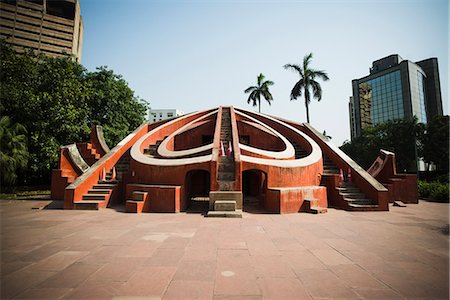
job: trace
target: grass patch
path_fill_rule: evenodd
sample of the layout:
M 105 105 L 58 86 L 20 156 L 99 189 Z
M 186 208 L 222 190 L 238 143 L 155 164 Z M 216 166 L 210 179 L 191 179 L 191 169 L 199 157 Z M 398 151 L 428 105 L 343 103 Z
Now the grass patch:
M 0 199 L 12 200 L 17 199 L 24 199 L 33 198 L 37 196 L 49 196 L 51 193 L 51 191 L 46 189 L 31 190 L 25 189 L 26 190 L 16 191 L 14 192 L 0 193 Z

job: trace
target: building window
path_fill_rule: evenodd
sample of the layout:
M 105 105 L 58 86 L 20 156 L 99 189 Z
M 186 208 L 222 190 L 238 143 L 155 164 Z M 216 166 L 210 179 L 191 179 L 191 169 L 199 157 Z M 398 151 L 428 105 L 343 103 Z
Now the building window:
M 360 111 L 361 119 L 361 127 L 365 128 L 389 121 L 390 120 L 402 119 L 404 117 L 404 113 L 401 78 L 399 70 L 395 71 L 359 84 Z
M 167 113 L 167 117 L 171 118 L 172 116 L 173 118 L 173 113 Z
M 162 118 L 163 116 L 163 114 L 161 113 L 159 113 L 159 117 Z

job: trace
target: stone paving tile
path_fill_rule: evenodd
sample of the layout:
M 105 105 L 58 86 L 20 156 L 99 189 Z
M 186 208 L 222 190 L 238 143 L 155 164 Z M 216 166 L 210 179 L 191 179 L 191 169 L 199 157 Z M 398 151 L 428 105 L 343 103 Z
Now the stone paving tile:
M 88 255 L 88 252 L 78 251 L 60 251 L 46 258 L 41 260 L 35 264 L 29 267 L 29 271 L 60 271 L 64 269 L 84 256 Z
M 379 290 L 389 288 L 384 284 L 377 280 L 366 271 L 359 266 L 354 264 L 346 264 L 342 265 L 329 266 L 333 273 L 335 274 L 342 280 L 351 288 L 374 289 L 379 289 Z
M 354 292 L 351 289 L 344 281 L 339 278 L 328 269 L 324 270 L 316 269 L 307 269 L 296 274 L 307 291 L 313 298 L 344 299 L 356 299 L 360 297 Z
M 296 240 L 291 237 L 288 237 L 284 238 L 273 238 L 272 241 L 276 248 L 281 251 L 302 251 L 306 250 L 306 248 Z
M 111 299 L 115 297 L 123 284 L 123 282 L 96 282 L 94 283 L 87 281 L 75 289 L 74 289 L 63 297 L 63 299 L 69 299 L 78 300 L 82 299 L 91 300 L 96 300 Z
M 103 246 L 103 245 L 99 247 L 89 252 L 89 254 L 82 258 L 78 260 L 78 262 L 87 264 L 91 264 L 104 265 L 109 262 L 111 262 L 115 260 L 117 256 L 115 255 L 124 247 L 115 245 L 114 246 L 108 245 Z
M 147 297 L 162 297 L 165 292 L 175 273 L 176 269 L 175 267 L 157 267 L 147 266 L 134 273 L 134 274 L 127 282 L 123 284 L 119 291 L 117 293 L 118 296 L 134 297 L 138 296 Z
M 143 258 L 127 257 L 117 257 L 111 262 L 105 264 L 99 269 L 94 273 L 88 277 L 88 281 L 103 281 L 105 282 L 128 281 L 129 279 L 141 264 Z
M 102 266 L 96 265 L 79 263 L 75 263 L 57 273 L 40 284 L 39 287 L 46 288 L 72 288 L 76 287 L 86 280 L 89 276 L 98 270 Z
M 263 299 L 262 296 L 258 295 L 215 295 L 213 298 L 213 300 L 261 300 Z
M 353 290 L 363 299 L 378 300 L 391 300 L 406 299 L 403 297 L 399 294 L 391 289 L 383 289 L 379 290 L 375 289 L 357 289 Z
M 38 203 L 33 201 L 0 201 L 1 247 L 1 299 L 20 298 L 73 299 L 130 299 L 134 297 L 188 299 L 260 299 L 272 297 L 276 299 L 328 298 L 399 299 L 406 298 L 449 299 L 449 238 L 439 229 L 449 223 L 448 204 L 422 202 L 405 208 L 390 207 L 390 212 L 370 213 L 340 211 L 332 209 L 320 216 L 305 214 L 278 215 L 244 213 L 242 219 L 221 219 L 205 218 L 199 214 L 125 214 L 119 210 L 105 209 L 94 211 L 31 210 Z
M 193 299 L 212 299 L 213 295 L 214 282 L 196 281 L 172 280 L 170 284 L 165 293 L 162 299 L 167 300 L 173 299 L 174 300 L 184 299 L 188 300 Z
M 183 280 L 206 281 L 214 281 L 214 279 L 216 268 L 216 261 L 203 261 L 200 263 L 197 261 L 181 261 L 178 265 L 178 267 L 174 277 L 175 280 Z
M 214 261 L 214 263 L 217 259 L 217 254 L 218 250 L 216 247 L 204 246 L 202 247 L 199 246 L 195 247 L 189 247 L 185 249 L 183 258 L 182 259 L 183 261 L 187 260 L 200 261 Z
M 295 278 L 295 273 L 291 269 L 288 264 L 287 265 L 281 256 L 252 256 L 251 258 L 252 264 L 258 277 L 263 278 L 269 277 L 290 278 Z
M 292 270 L 296 272 L 306 269 L 326 269 L 327 267 L 323 264 L 321 260 L 320 260 L 309 251 L 305 250 L 306 251 L 283 251 L 281 257 L 285 263 L 285 264 L 289 265 Z
M 183 257 L 185 252 L 184 249 L 157 249 L 150 258 L 144 261 L 143 260 L 143 265 L 156 266 L 178 266 L 179 263 Z
M 253 272 L 253 269 L 245 268 L 238 268 L 240 269 L 226 270 L 219 273 L 215 279 L 214 284 L 214 296 L 223 295 L 232 295 L 236 296 L 251 295 L 249 296 L 261 295 L 261 291 L 258 284 L 256 276 Z
M 17 299 L 46 299 L 44 300 L 53 299 L 61 299 L 67 294 L 73 290 L 69 288 L 33 288 L 27 290 L 16 297 L 14 298 Z
M 258 283 L 262 292 L 263 299 L 312 299 L 305 288 L 298 279 L 294 278 L 259 278 Z
M 2 278 L 0 283 L 1 287 L 1 299 L 9 299 L 23 292 L 27 289 L 32 288 L 36 286 L 43 281 L 57 273 L 53 272 L 44 271 L 34 272 L 27 270 L 29 268 L 24 268 L 6 276 Z
M 345 264 L 352 264 L 353 262 L 334 249 L 318 249 L 310 251 L 318 258 L 326 265 L 331 266 Z
M 2 278 L 7 275 L 14 272 L 26 267 L 30 265 L 31 263 L 29 262 L 14 261 L 10 262 L 2 262 L 0 266 L 0 270 L 1 276 Z
M 46 258 L 52 255 L 57 253 L 57 252 L 65 250 L 69 248 L 69 246 L 64 246 L 56 245 L 53 243 L 49 243 L 32 251 L 28 252 L 24 255 L 20 257 L 21 262 L 22 261 L 29 262 L 36 262 Z M 73 251 L 77 251 L 72 248 L 69 250 Z

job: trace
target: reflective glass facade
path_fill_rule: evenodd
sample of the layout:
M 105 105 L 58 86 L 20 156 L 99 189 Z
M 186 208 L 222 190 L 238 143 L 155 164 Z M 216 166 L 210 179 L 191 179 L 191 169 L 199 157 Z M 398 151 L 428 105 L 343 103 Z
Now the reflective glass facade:
M 390 120 L 401 119 L 404 117 L 404 113 L 401 78 L 399 69 L 395 71 L 364 82 L 359 84 L 360 113 L 361 119 L 361 127 L 364 128 L 386 122 Z
M 425 79 L 424 75 L 421 72 L 417 71 L 417 84 L 414 88 L 413 86 L 412 97 L 412 105 L 413 115 L 414 115 L 418 118 L 418 122 L 426 124 L 427 122 L 426 112 L 425 107 L 425 87 L 424 83 Z

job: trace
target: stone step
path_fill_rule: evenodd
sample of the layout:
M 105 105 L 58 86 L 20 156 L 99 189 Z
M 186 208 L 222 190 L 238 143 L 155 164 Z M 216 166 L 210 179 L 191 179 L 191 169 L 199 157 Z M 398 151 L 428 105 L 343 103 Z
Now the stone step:
M 214 204 L 214 210 L 217 211 L 235 211 L 236 209 L 236 201 L 228 200 L 216 200 Z
M 315 206 L 316 207 L 312 207 L 307 211 L 308 213 L 317 214 L 327 213 L 327 208 L 326 208 Z
M 219 167 L 218 171 L 221 172 L 233 172 L 234 174 L 234 162 L 230 162 L 232 163 L 219 163 Z
M 118 182 L 118 181 L 116 178 L 115 180 L 109 179 L 109 180 L 107 179 L 105 180 L 99 180 L 98 183 L 101 184 L 117 184 Z
M 133 199 L 131 200 L 136 201 L 143 201 L 147 198 L 148 192 L 140 191 L 133 191 L 132 195 Z
M 217 217 L 236 218 L 242 218 L 242 210 L 237 210 L 235 211 L 208 211 L 207 215 L 205 216 L 210 217 Z
M 97 183 L 99 184 L 95 184 L 92 188 L 93 189 L 112 189 L 118 185 L 115 183 Z
M 340 193 L 342 192 L 345 193 L 358 193 L 362 191 L 359 188 L 355 187 L 339 187 L 337 188 Z
M 105 194 L 84 194 L 82 197 L 82 199 L 83 201 L 88 200 L 93 200 L 100 201 L 105 201 L 107 195 Z
M 98 210 L 99 208 L 99 203 L 103 202 L 102 201 L 88 200 L 82 200 L 84 201 L 79 201 L 72 203 L 74 204 L 73 209 L 78 210 Z
M 219 172 L 218 176 L 218 180 L 221 181 L 234 181 L 235 174 L 233 173 L 235 172 Z
M 343 197 L 343 200 L 349 202 L 349 204 L 369 205 L 371 205 L 373 204 L 372 200 L 364 198 L 349 198 Z
M 192 196 L 191 201 L 200 202 L 208 202 L 209 204 L 210 198 L 208 197 L 203 197 L 199 196 L 201 197 L 193 197 Z
M 351 203 L 350 202 L 349 207 L 353 210 L 359 210 L 363 211 L 372 210 L 378 210 L 379 206 L 374 204 L 368 205 L 362 204 L 364 205 Z
M 95 189 L 94 188 L 89 190 L 88 189 L 88 194 L 109 194 L 111 193 L 111 189 L 99 189 L 101 188 Z
M 219 187 L 219 191 L 233 191 L 234 189 L 234 181 L 218 181 Z
M 364 193 L 358 192 L 340 192 L 339 194 L 345 198 L 363 199 L 364 199 L 365 195 Z

